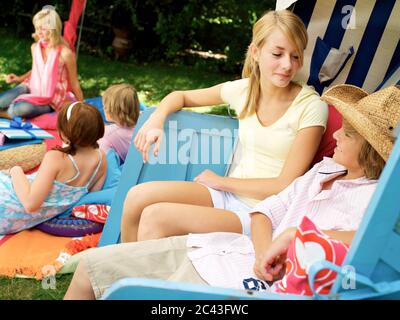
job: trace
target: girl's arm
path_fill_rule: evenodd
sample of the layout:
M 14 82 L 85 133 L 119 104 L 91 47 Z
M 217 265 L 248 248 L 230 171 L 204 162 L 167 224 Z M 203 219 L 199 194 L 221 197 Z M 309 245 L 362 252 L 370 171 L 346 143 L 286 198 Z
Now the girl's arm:
M 278 193 L 287 187 L 296 178 L 304 174 L 309 168 L 317 150 L 324 131 L 323 126 L 315 126 L 302 129 L 298 133 L 289 152 L 281 173 L 277 178 L 265 178 L 243 179 L 219 176 L 212 172 L 207 170 L 194 179 L 195 181 L 206 185 L 215 189 L 233 193 L 242 196 L 262 200 L 270 196 Z
M 165 97 L 162 100 L 155 111 L 144 124 L 138 132 L 134 141 L 136 147 L 142 154 L 144 161 L 148 161 L 148 152 L 150 147 L 154 142 L 155 146 L 153 151 L 155 156 L 157 156 L 162 139 L 164 123 L 166 119 L 170 114 L 180 110 L 184 107 L 196 107 L 222 104 L 223 102 L 220 92 L 221 90 L 222 84 L 221 84 L 208 88 L 195 90 L 181 91 L 176 91 L 169 94 Z
M 251 237 L 253 244 L 256 256 L 266 251 L 272 241 L 272 224 L 270 219 L 264 214 L 259 212 L 254 212 L 256 213 L 251 213 Z
M 9 83 L 21 83 L 31 75 L 31 71 L 33 70 L 30 70 L 24 74 L 20 76 L 18 76 L 12 73 L 7 75 L 6 76 L 6 82 Z M 33 51 L 36 44 L 36 42 L 31 45 L 31 46 L 32 66 L 33 64 L 33 58 L 34 54 Z
M 68 74 L 69 82 L 71 86 L 71 89 L 73 93 L 78 101 L 83 101 L 84 97 L 80 86 L 78 78 L 76 61 L 75 56 L 72 51 L 68 48 L 64 47 L 61 52 L 61 57 L 63 60 L 66 66 Z
M 327 230 L 323 230 L 325 231 L 321 231 L 333 239 L 341 241 L 348 245 L 351 245 L 353 239 L 356 232 L 357 231 L 343 231 Z
M 353 239 L 356 232 L 356 231 L 353 230 L 349 231 L 326 230 L 322 230 L 323 233 L 327 235 L 331 238 L 336 240 L 341 241 L 348 245 L 351 245 Z M 296 227 L 292 227 L 285 230 L 286 237 L 291 241 L 295 236 L 297 229 Z
M 24 81 L 24 80 L 30 76 L 31 72 L 31 70 L 30 70 L 24 74 L 20 76 L 18 76 L 12 73 L 6 75 L 6 83 L 20 83 Z
M 256 212 L 251 214 L 251 237 L 254 248 L 255 254 L 255 263 L 253 269 L 257 277 L 263 278 L 262 267 L 263 269 L 262 259 L 263 255 L 268 249 L 272 242 L 272 224 L 269 218 L 261 213 Z
M 295 226 L 284 231 L 279 237 L 275 239 L 261 257 L 260 262 L 263 267 L 261 267 L 261 271 L 262 279 L 269 281 L 275 280 L 282 277 L 284 272 L 286 255 L 290 244 L 294 238 L 297 230 Z M 350 246 L 356 231 L 344 231 L 324 230 L 323 233 L 336 240 L 342 241 Z
M 23 171 L 21 167 L 14 167 L 10 170 L 13 186 L 17 196 L 27 213 L 31 213 L 34 214 L 41 206 L 51 190 L 57 175 L 61 169 L 60 165 L 62 162 L 62 154 L 58 151 L 48 151 L 46 154 L 39 169 L 36 177 L 34 181 L 30 183 Z

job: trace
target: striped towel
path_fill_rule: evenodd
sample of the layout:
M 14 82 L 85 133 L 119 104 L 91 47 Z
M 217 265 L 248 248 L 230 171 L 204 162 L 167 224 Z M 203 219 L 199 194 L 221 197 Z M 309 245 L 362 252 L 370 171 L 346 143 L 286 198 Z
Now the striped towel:
M 396 84 L 400 84 L 400 24 L 398 18 L 400 14 L 400 1 L 392 0 L 378 1 L 372 0 L 277 0 L 276 6 L 277 10 L 287 8 L 294 3 L 293 10 L 305 23 L 309 37 L 309 42 L 305 51 L 304 64 L 295 80 L 303 81 L 313 86 L 319 93 L 336 84 L 352 84 L 362 88 L 368 92 L 372 92 Z

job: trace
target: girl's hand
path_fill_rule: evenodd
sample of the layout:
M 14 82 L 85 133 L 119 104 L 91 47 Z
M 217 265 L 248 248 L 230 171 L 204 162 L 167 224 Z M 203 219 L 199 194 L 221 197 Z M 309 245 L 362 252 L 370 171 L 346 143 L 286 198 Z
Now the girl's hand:
M 255 264 L 254 262 L 253 270 L 255 274 L 257 277 L 258 278 L 262 280 L 266 280 L 265 277 L 265 273 L 263 272 L 264 268 L 264 264 L 263 257 L 264 259 L 264 254 L 257 254 L 256 252 L 255 257 Z
M 12 73 L 11 74 L 7 74 L 5 77 L 5 79 L 6 83 L 10 84 L 11 83 L 16 83 L 20 82 L 20 77 Z
M 296 232 L 296 228 L 290 228 L 283 232 L 280 236 L 274 240 L 268 250 L 260 257 L 257 271 L 262 277 L 261 279 L 268 281 L 274 281 L 282 278 L 284 275 L 286 267 L 286 261 L 287 251 L 291 242 L 294 237 Z
M 222 180 L 225 178 L 220 176 L 209 170 L 204 170 L 201 174 L 194 178 L 194 182 L 200 183 L 205 185 L 214 189 L 220 190 L 222 187 Z
M 164 119 L 153 113 L 149 118 L 143 125 L 138 132 L 134 140 L 134 144 L 138 151 L 142 153 L 143 161 L 147 162 L 149 158 L 148 156 L 148 152 L 152 144 L 155 144 L 153 152 L 154 156 L 158 156 L 159 149 L 162 141 L 163 135 Z

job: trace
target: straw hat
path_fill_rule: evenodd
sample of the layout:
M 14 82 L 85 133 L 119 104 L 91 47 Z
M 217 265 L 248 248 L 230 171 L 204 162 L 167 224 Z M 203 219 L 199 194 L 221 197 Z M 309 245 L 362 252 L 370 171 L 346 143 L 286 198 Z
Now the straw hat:
M 388 158 L 394 143 L 394 132 L 400 120 L 400 91 L 399 87 L 391 86 L 371 94 L 353 85 L 338 85 L 329 89 L 322 95 L 321 99 L 334 106 L 358 133 L 366 139 L 371 145 L 382 157 L 386 162 Z
M 22 146 L 8 149 L 0 151 L 0 170 L 8 169 L 14 166 L 21 166 L 24 171 L 28 171 L 34 168 L 40 164 L 46 152 L 46 143 L 37 144 L 27 145 Z

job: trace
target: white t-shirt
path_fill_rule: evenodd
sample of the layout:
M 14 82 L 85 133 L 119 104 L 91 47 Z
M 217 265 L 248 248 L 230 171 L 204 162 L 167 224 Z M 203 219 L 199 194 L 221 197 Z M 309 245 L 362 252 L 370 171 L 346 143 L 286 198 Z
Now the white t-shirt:
M 259 121 L 256 113 L 243 119 L 239 120 L 239 141 L 237 150 L 231 168 L 227 176 L 237 178 L 271 178 L 279 176 L 286 160 L 291 147 L 298 131 L 304 128 L 314 126 L 321 126 L 325 128 L 328 116 L 328 111 L 327 104 L 321 100 L 319 94 L 310 87 L 306 85 L 302 85 L 302 89 L 289 107 L 285 114 L 274 123 L 268 126 L 263 126 Z M 239 114 L 244 107 L 247 95 L 249 80 L 248 78 L 224 83 L 221 89 L 221 96 L 224 102 L 228 104 Z M 259 200 L 242 197 L 237 197 L 252 208 Z

